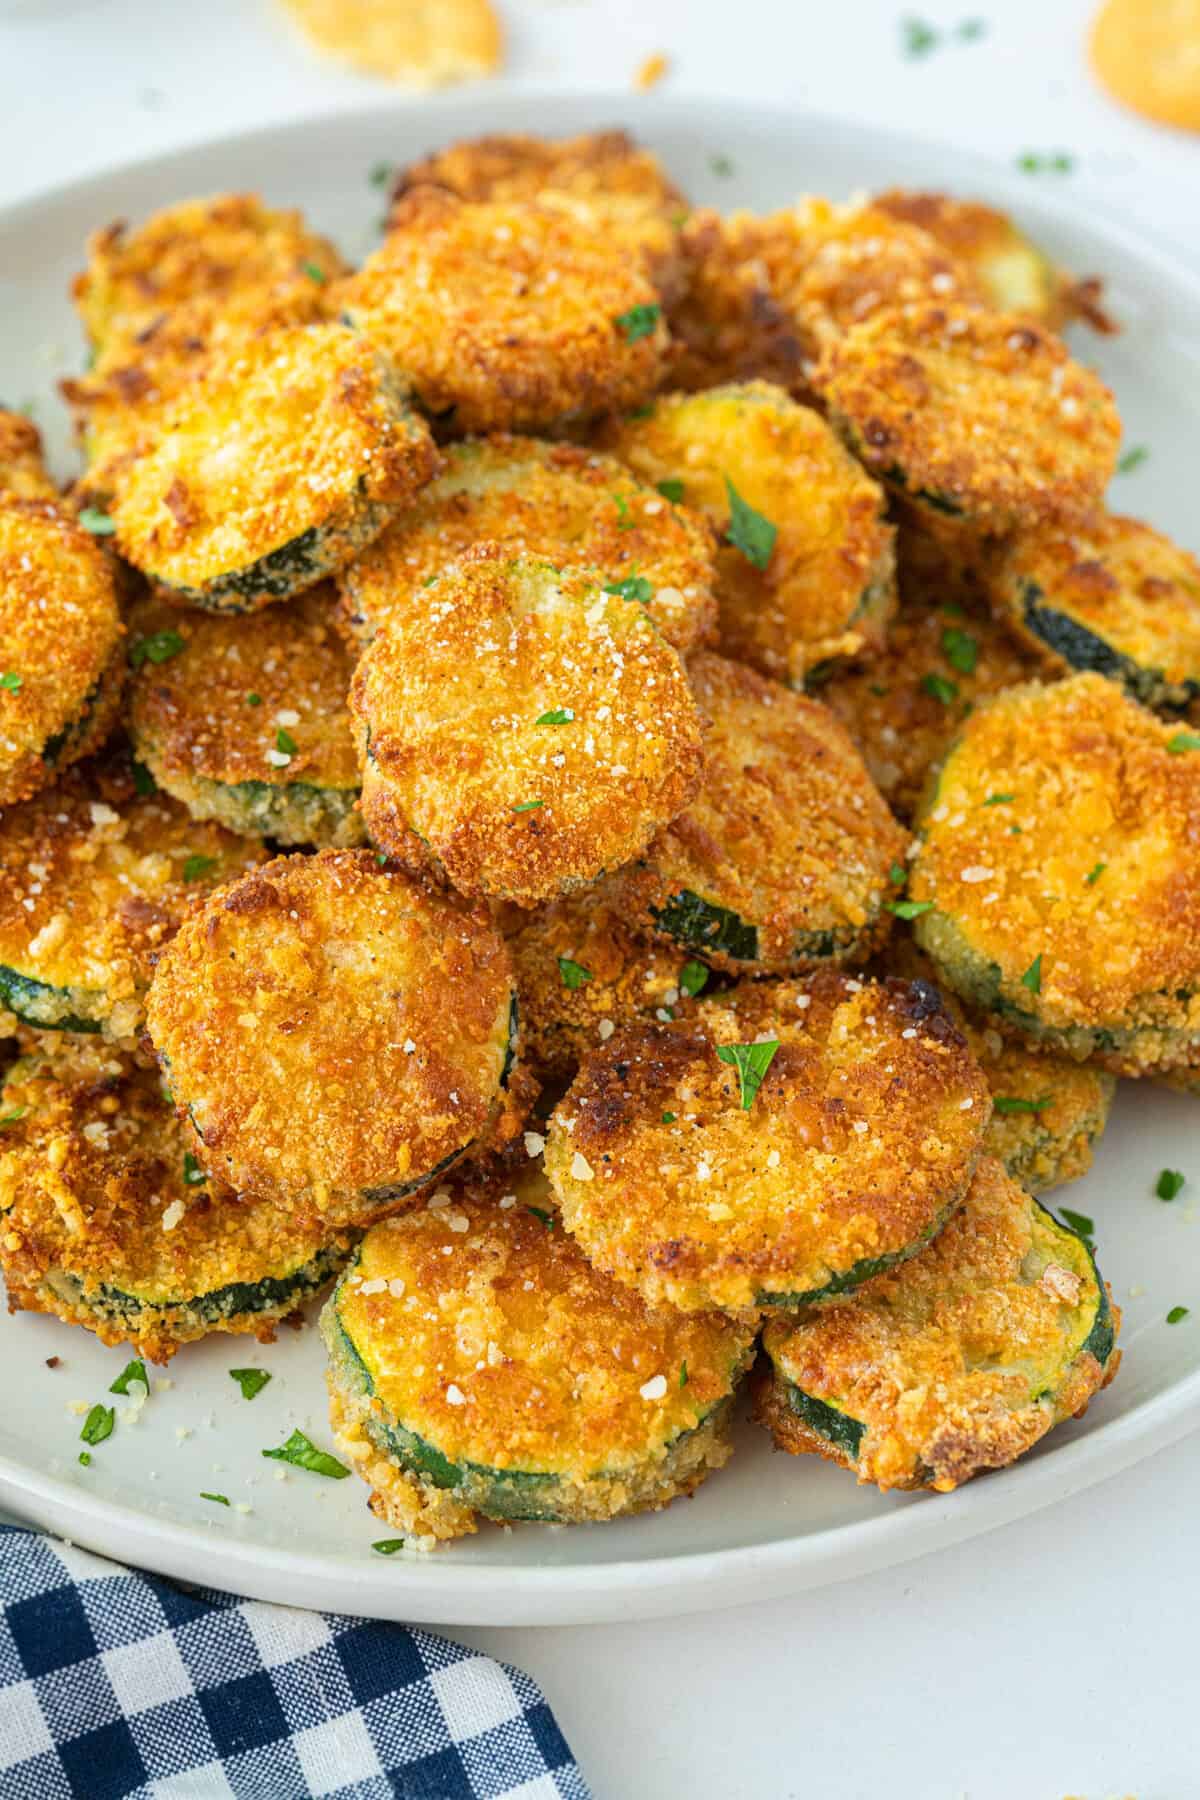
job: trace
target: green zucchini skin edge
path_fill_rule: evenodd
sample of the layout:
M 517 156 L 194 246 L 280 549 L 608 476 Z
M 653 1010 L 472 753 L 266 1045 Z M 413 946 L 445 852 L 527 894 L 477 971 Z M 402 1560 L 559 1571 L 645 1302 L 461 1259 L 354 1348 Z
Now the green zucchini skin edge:
M 1144 668 L 1070 615 L 1048 604 L 1040 584 L 1024 579 L 1018 585 L 1022 621 L 1029 632 L 1075 670 L 1094 672 L 1121 683 L 1134 699 L 1149 707 L 1183 712 L 1200 693 L 1200 681 L 1190 679 L 1170 684 L 1161 668 Z
M 686 888 L 669 896 L 661 907 L 649 906 L 648 911 L 658 930 L 676 942 L 702 956 L 722 954 L 735 961 L 754 962 L 759 956 L 759 935 L 757 926 L 748 923 L 734 910 L 725 908 Z M 816 962 L 828 960 L 853 949 L 859 933 L 851 933 L 843 940 L 836 930 L 797 935 L 792 952 L 798 962 Z
M 58 1030 L 78 1033 L 99 1034 L 102 1029 L 101 1021 L 72 1011 L 63 1012 L 51 1019 L 44 1016 L 49 1006 L 69 1005 L 72 990 L 59 988 L 33 979 L 6 965 L 0 965 L 0 1005 L 13 1013 L 26 1024 L 42 1030 Z
M 753 1305 L 786 1310 L 791 1310 L 832 1299 L 852 1291 L 873 1277 L 898 1266 L 925 1248 L 948 1222 L 963 1200 L 970 1183 L 966 1183 L 919 1237 L 899 1250 L 878 1257 L 861 1259 L 846 1270 L 834 1275 L 822 1286 L 801 1292 L 759 1292 L 754 1296 Z
M 55 768 L 63 751 L 87 732 L 104 686 L 103 677 L 91 687 L 85 698 L 80 713 L 59 731 L 46 740 L 41 753 L 42 761 L 50 768 Z
M 1097 1287 L 1098 1299 L 1096 1312 L 1091 1328 L 1075 1359 L 1086 1354 L 1093 1356 L 1102 1369 L 1106 1367 L 1116 1344 L 1116 1332 L 1106 1285 L 1098 1266 L 1095 1254 L 1090 1244 L 1072 1227 L 1055 1215 L 1034 1196 L 1030 1196 L 1036 1208 L 1048 1218 L 1056 1229 L 1077 1238 L 1084 1246 Z
M 866 1428 L 865 1424 L 829 1404 L 810 1395 L 790 1381 L 780 1377 L 780 1385 L 790 1408 L 804 1424 L 849 1457 L 852 1461 L 856 1461 Z
M 231 1319 L 297 1306 L 317 1292 L 334 1277 L 346 1256 L 334 1246 L 325 1246 L 288 1276 L 269 1276 L 256 1283 L 235 1282 L 195 1297 L 148 1299 L 102 1283 L 93 1291 L 84 1290 L 75 1277 L 66 1276 L 77 1304 L 101 1318 L 138 1328 L 154 1318 L 169 1324 L 172 1315 L 184 1310 L 199 1323 L 219 1328 Z

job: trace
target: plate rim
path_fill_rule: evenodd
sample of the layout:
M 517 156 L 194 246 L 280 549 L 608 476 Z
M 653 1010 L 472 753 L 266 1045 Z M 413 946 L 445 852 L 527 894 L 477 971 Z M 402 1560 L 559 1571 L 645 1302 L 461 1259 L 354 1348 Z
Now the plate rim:
M 1176 1441 L 1200 1423 L 1200 1367 L 1092 1430 L 976 1484 L 880 1515 L 739 1546 L 574 1565 L 509 1566 L 444 1560 L 436 1554 L 394 1558 L 386 1566 L 361 1556 L 329 1557 L 239 1539 L 216 1529 L 172 1521 L 101 1496 L 0 1452 L 0 1499 L 14 1516 L 120 1561 L 132 1555 L 167 1576 L 237 1590 L 255 1599 L 449 1625 L 585 1624 L 643 1619 L 729 1606 L 847 1579 L 928 1554 L 1070 1497 Z M 19 235 L 55 204 L 77 206 L 95 198 L 100 221 L 106 193 L 121 183 L 151 175 L 165 183 L 211 153 L 243 154 L 251 168 L 256 147 L 307 133 L 409 130 L 418 118 L 436 140 L 441 119 L 460 133 L 528 128 L 532 108 L 545 132 L 600 129 L 613 115 L 652 143 L 656 122 L 705 144 L 724 115 L 762 139 L 796 143 L 834 133 L 880 158 L 953 152 L 953 178 L 1026 218 L 1066 231 L 1079 220 L 1101 231 L 1119 253 L 1150 269 L 1200 314 L 1200 269 L 1190 268 L 1182 249 L 1112 211 L 1092 183 L 1077 179 L 1064 194 L 1032 190 L 997 162 L 922 134 L 736 97 L 632 93 L 511 83 L 496 91 L 481 89 L 339 107 L 240 131 L 209 134 L 164 151 L 116 160 L 71 181 L 52 183 L 0 208 L 0 233 Z

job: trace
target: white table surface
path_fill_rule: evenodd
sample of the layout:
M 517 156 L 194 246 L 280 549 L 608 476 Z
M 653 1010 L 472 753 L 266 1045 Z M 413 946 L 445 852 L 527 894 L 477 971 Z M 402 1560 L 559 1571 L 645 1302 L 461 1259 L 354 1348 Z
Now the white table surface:
M 1195 1436 L 1065 1506 L 869 1580 L 841 1584 L 794 1600 L 631 1628 L 455 1631 L 454 1636 L 527 1668 L 544 1688 L 600 1800 L 881 1800 L 1189 1800 L 1200 1795 L 1200 1744 L 1196 1676 L 1200 1650 L 1200 1436 Z M 665 51 L 676 91 L 791 99 L 798 106 L 884 123 L 1011 160 L 1022 150 L 1066 149 L 1076 157 L 1075 179 L 1198 258 L 1200 140 L 1158 130 L 1114 109 L 1089 82 L 1081 55 L 1088 0 L 926 0 L 910 7 L 876 0 L 508 0 L 509 82 L 625 91 L 646 54 Z M 292 37 L 270 0 L 47 0 L 0 0 L 0 203 L 116 162 L 259 123 L 350 108 L 385 97 L 380 85 L 317 63 Z M 909 9 L 942 26 L 982 15 L 987 37 L 909 62 L 899 52 L 899 16 Z M 619 122 L 610 104 L 597 122 Z

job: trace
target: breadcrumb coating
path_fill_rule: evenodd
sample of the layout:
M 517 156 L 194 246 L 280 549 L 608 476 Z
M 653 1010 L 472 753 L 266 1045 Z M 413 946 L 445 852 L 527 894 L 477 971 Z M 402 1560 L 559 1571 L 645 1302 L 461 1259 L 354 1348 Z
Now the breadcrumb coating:
M 964 1206 L 920 1257 L 876 1278 L 856 1294 L 795 1319 L 772 1320 L 763 1339 L 771 1370 L 758 1385 L 757 1414 L 783 1450 L 822 1455 L 881 1488 L 952 1490 L 981 1472 L 1010 1465 L 1063 1420 L 1082 1415 L 1093 1396 L 1113 1378 L 1121 1357 L 1112 1345 L 1120 1322 L 1086 1245 L 1034 1201 L 989 1157 L 981 1161 Z M 805 1420 L 813 1402 L 824 1431 Z
M 218 894 L 191 918 L 159 960 L 146 1010 L 149 1032 L 177 1106 L 195 1128 L 197 1158 L 209 1173 L 246 1192 L 343 1224 L 361 1222 L 415 1196 L 494 1125 L 512 1053 L 512 982 L 509 955 L 485 914 L 383 867 L 369 850 L 328 851 L 275 859 Z M 280 1133 L 280 1119 L 298 1120 L 298 1128 Z
M 51 501 L 58 499 L 58 489 L 45 468 L 41 436 L 33 421 L 24 414 L 0 406 L 0 496 Z
M 545 1164 L 568 1227 L 596 1267 L 637 1288 L 650 1304 L 669 1304 L 686 1311 L 798 1305 L 843 1291 L 918 1249 L 939 1229 L 967 1190 L 991 1109 L 983 1076 L 935 991 L 921 984 L 870 981 L 825 971 L 804 983 L 746 983 L 699 1005 L 685 1023 L 630 1023 L 585 1057 L 578 1076 L 551 1116 Z M 749 1095 L 735 1062 L 718 1055 L 730 1046 L 775 1045 L 759 1087 Z
M 395 612 L 359 663 L 349 697 L 364 754 L 362 806 L 370 838 L 410 867 L 434 870 L 462 892 L 532 905 L 592 880 L 640 853 L 654 833 L 690 801 L 700 779 L 701 733 L 696 707 L 681 662 L 636 601 L 605 592 L 591 574 L 512 556 L 502 546 L 479 545 Z
M 907 835 L 892 817 L 846 733 L 824 706 L 711 653 L 701 653 L 689 665 L 693 691 L 706 721 L 703 780 L 693 801 L 618 879 L 621 897 L 635 926 L 682 945 L 716 967 L 751 974 L 787 973 L 833 960 L 863 959 L 884 939 L 892 920 L 884 905 L 895 891 L 891 871 L 907 851 Z
M 637 262 L 587 220 L 539 202 L 463 202 L 441 188 L 425 187 L 408 191 L 393 207 L 389 235 L 379 250 L 338 290 L 342 311 L 410 379 L 422 407 L 454 434 L 538 430 L 641 404 L 657 385 L 668 340 L 656 291 Z

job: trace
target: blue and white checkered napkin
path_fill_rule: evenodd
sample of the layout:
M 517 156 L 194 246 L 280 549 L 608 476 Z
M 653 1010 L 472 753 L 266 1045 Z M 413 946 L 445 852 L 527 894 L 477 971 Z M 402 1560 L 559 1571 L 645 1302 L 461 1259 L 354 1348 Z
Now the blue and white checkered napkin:
M 185 1591 L 165 1579 L 125 1568 L 26 1529 L 0 1525 L 0 1800 L 308 1800 L 312 1795 L 354 1800 L 588 1800 L 586 1785 L 540 1691 L 525 1674 L 418 1629 L 256 1603 L 209 1590 Z

